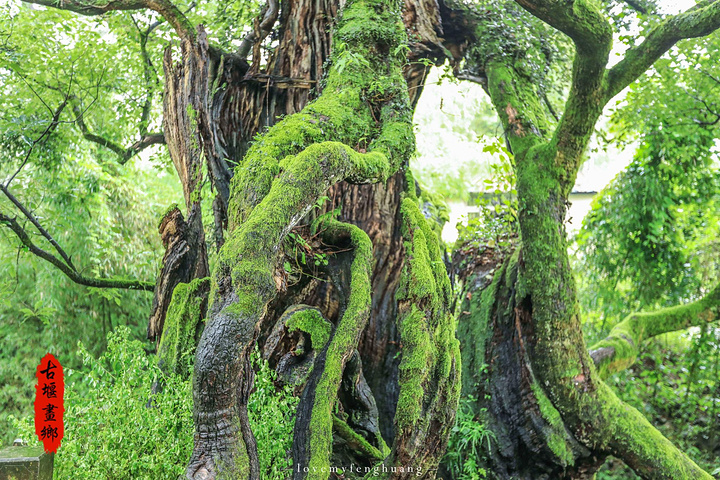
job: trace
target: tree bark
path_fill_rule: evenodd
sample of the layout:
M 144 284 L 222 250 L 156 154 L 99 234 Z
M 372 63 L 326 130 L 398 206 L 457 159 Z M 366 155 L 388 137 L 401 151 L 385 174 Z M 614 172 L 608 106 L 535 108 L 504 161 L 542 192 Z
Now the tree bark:
M 607 455 L 595 453 L 576 440 L 547 396 L 545 389 L 537 377 L 531 360 L 535 341 L 532 320 L 532 306 L 518 296 L 518 264 L 522 261 L 520 251 L 505 253 L 489 248 L 467 250 L 462 256 L 470 255 L 475 258 L 462 258 L 470 263 L 458 274 L 465 287 L 462 293 L 457 333 L 462 353 L 462 398 L 474 398 L 473 408 L 478 420 L 494 433 L 482 466 L 491 472 L 490 478 L 501 480 L 591 479 Z

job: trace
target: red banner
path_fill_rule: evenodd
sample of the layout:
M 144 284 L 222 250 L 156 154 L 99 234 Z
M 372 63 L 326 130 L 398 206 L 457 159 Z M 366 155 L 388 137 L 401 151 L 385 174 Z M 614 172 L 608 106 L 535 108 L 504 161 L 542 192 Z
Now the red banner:
M 64 410 L 63 402 L 64 390 L 64 382 L 63 369 L 60 363 L 52 354 L 48 353 L 41 361 L 36 370 L 36 375 L 38 382 L 36 386 L 36 399 L 34 404 L 35 414 L 35 428 L 36 434 L 44 446 L 46 452 L 56 453 L 64 434 L 63 414 Z

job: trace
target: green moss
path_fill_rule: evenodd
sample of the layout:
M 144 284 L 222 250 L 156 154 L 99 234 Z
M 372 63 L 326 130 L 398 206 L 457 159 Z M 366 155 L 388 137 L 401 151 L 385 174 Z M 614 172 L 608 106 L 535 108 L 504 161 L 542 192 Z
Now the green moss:
M 291 315 L 286 324 L 289 331 L 301 331 L 309 334 L 311 338 L 312 348 L 316 350 L 320 350 L 325 346 L 329 339 L 332 331 L 332 324 L 326 320 L 318 310 L 314 309 L 304 309 Z
M 507 126 L 509 138 L 516 161 L 521 160 L 531 148 L 541 142 L 543 133 L 548 129 L 550 124 L 545 115 L 545 110 L 540 106 L 539 99 L 533 83 L 526 78 L 521 78 L 514 68 L 499 60 L 488 62 L 486 69 L 488 78 L 488 89 L 490 96 L 503 123 Z
M 203 305 L 207 300 L 209 285 L 209 277 L 195 280 L 188 284 L 182 283 L 177 285 L 173 292 L 172 298 L 166 316 L 162 335 L 158 349 L 159 364 L 168 371 L 184 376 L 189 376 L 197 341 L 196 336 L 198 325 L 203 319 Z
M 549 431 L 546 431 L 546 436 L 547 445 L 558 458 L 559 462 L 564 466 L 570 466 L 574 464 L 574 455 L 570 447 L 565 439 L 566 433 L 565 426 L 560 414 L 547 397 L 541 387 L 534 381 L 531 386 L 539 407 L 542 416 L 549 425 Z
M 477 387 L 482 381 L 482 376 L 486 366 L 485 352 L 487 347 L 486 343 L 490 332 L 488 325 L 492 317 L 495 304 L 496 293 L 508 269 L 508 263 L 504 261 L 500 268 L 493 274 L 490 284 L 479 294 L 471 288 L 464 289 L 462 300 L 458 307 L 459 312 L 458 316 L 457 337 L 461 346 L 462 370 L 462 397 L 472 396 L 478 398 L 476 394 Z M 470 283 L 476 282 L 476 278 L 469 278 Z
M 179 207 L 177 203 L 173 203 L 164 211 L 160 218 L 160 220 L 158 223 L 158 227 L 160 226 L 164 218 L 169 214 L 175 210 L 179 210 Z
M 680 330 L 716 320 L 720 311 L 720 285 L 714 288 L 710 293 L 701 299 L 687 304 L 660 309 L 652 312 L 633 313 L 629 315 L 612 329 L 608 337 L 594 345 L 590 350 L 596 350 L 606 348 L 612 349 L 612 354 L 604 357 L 597 366 L 599 372 L 603 377 L 626 368 L 635 362 L 643 342 L 650 338 L 666 333 Z
M 372 459 L 379 461 L 384 460 L 385 456 L 382 452 L 368 442 L 364 437 L 357 433 L 345 422 L 335 415 L 332 416 L 333 427 L 338 434 L 349 443 L 351 447 Z
M 450 299 L 450 284 L 445 268 L 438 239 L 429 222 L 421 212 L 414 192 L 415 184 L 408 174 L 408 191 L 403 197 L 401 205 L 402 229 L 406 259 L 400 284 L 396 293 L 399 307 L 398 329 L 401 342 L 401 361 L 399 367 L 399 381 L 400 391 L 395 413 L 396 436 L 395 445 L 404 442 L 411 435 L 438 435 L 442 438 L 445 432 L 428 432 L 430 418 L 443 418 L 444 409 L 456 409 L 459 396 L 460 389 L 459 366 L 459 344 L 455 337 L 456 322 L 449 311 Z M 439 397 L 445 399 L 442 405 L 435 403 Z M 423 468 L 435 468 L 433 464 Z
M 348 234 L 354 250 L 352 263 L 350 269 L 350 292 L 347 299 L 347 306 L 331 338 L 325 354 L 325 366 L 315 389 L 314 401 L 309 426 L 309 434 L 310 454 L 308 479 L 326 480 L 327 476 L 320 472 L 328 472 L 332 447 L 332 428 L 333 424 L 332 411 L 340 384 L 345 363 L 355 348 L 369 316 L 371 299 L 372 244 L 366 233 L 354 225 L 345 224 L 332 220 L 324 222 L 324 236 L 335 237 Z
M 421 194 L 419 200 L 423 214 L 429 220 L 433 231 L 442 245 L 442 231 L 444 226 L 449 220 L 449 208 L 443 199 L 437 195 L 424 188 L 421 188 Z
M 408 428 L 414 426 L 420 418 L 422 411 L 422 402 L 425 395 L 424 387 L 434 358 L 434 351 L 427 325 L 425 316 L 413 305 L 410 312 L 404 316 L 398 326 L 400 337 L 402 341 L 402 358 L 399 366 L 400 376 L 400 392 L 396 408 L 395 423 L 400 429 Z

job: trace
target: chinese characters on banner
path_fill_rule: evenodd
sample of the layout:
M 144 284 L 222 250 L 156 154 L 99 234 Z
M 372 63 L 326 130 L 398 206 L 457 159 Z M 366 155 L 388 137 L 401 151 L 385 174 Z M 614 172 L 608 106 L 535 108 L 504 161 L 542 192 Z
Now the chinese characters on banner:
M 35 414 L 35 428 L 36 434 L 44 446 L 45 451 L 55 453 L 60 445 L 64 433 L 63 416 L 64 409 L 63 405 L 64 385 L 63 369 L 60 363 L 52 354 L 48 353 L 41 361 L 37 368 L 36 376 L 38 382 L 36 386 L 36 399 L 34 404 Z

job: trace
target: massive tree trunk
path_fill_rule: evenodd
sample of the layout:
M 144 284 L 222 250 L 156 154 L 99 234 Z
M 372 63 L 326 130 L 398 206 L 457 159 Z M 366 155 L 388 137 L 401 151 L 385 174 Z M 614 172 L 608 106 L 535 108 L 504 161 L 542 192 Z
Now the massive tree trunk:
M 520 235 L 516 251 L 504 259 L 484 251 L 474 263 L 476 272 L 468 273 L 458 331 L 463 353 L 463 393 L 474 396 L 477 416 L 491 428 L 496 437 L 485 460 L 491 479 L 590 479 L 608 454 L 620 458 L 644 479 L 708 479 L 712 478 L 659 433 L 638 411 L 623 403 L 602 380 L 582 338 L 573 274 L 569 263 L 564 222 L 568 198 L 590 136 L 605 104 L 682 36 L 697 36 L 716 26 L 670 32 L 664 23 L 648 36 L 648 41 L 632 50 L 621 63 L 609 70 L 605 68 L 611 44 L 611 29 L 600 12 L 590 4 L 576 1 L 572 9 L 550 2 L 517 2 L 541 19 L 570 36 L 576 47 L 570 93 L 563 114 L 556 126 L 548 120 L 534 83 L 512 59 L 479 53 L 468 58 L 467 65 L 473 77 L 481 79 L 504 126 L 507 141 L 514 154 Z M 676 324 L 686 324 L 691 313 L 703 312 L 707 320 L 716 315 L 709 305 L 717 298 L 715 292 L 702 301 L 653 318 L 666 318 Z M 625 350 L 620 332 L 599 347 Z M 640 325 L 640 330 L 631 334 L 642 338 L 642 322 L 632 316 L 620 329 Z
M 574 437 L 547 396 L 532 364 L 536 339 L 532 321 L 532 306 L 527 298 L 519 296 L 519 264 L 522 260 L 520 251 L 500 252 L 492 248 L 464 252 L 475 257 L 465 261 L 459 277 L 465 286 L 461 301 L 457 335 L 461 344 L 462 372 L 462 398 L 474 398 L 472 407 L 479 421 L 495 434 L 489 444 L 488 455 L 478 463 L 492 473 L 489 478 L 535 480 L 568 479 L 591 479 L 604 460 L 606 454 L 591 451 Z
M 281 43 L 263 72 L 258 67 L 258 60 L 241 76 L 210 74 L 207 84 L 215 83 L 213 100 L 198 108 L 198 128 L 207 158 L 233 155 L 237 164 L 226 203 L 227 238 L 221 246 L 210 295 L 209 318 L 199 346 L 195 368 L 196 447 L 187 473 L 190 478 L 213 478 L 220 473 L 242 477 L 259 478 L 256 449 L 245 408 L 253 383 L 247 354 L 256 340 L 265 346 L 273 328 L 299 314 L 296 305 L 312 303 L 330 326 L 331 336 L 323 346 L 310 342 L 306 351 L 313 356 L 313 371 L 300 386 L 302 391 L 293 448 L 296 478 L 323 478 L 331 461 L 350 459 L 370 467 L 387 456 L 388 478 L 416 477 L 416 469 L 429 478 L 444 451 L 458 393 L 458 350 L 453 338 L 449 285 L 443 268 L 437 268 L 442 253 L 419 211 L 414 182 L 398 169 L 406 169 L 408 155 L 413 149 L 408 88 L 399 69 L 404 53 L 397 42 L 404 36 L 387 4 L 358 2 L 346 6 L 336 35 L 332 64 L 323 90 L 320 81 L 330 50 L 330 19 L 336 18 L 337 4 L 283 4 Z M 341 206 L 338 225 L 320 224 L 318 233 L 342 251 L 344 249 L 355 253 L 337 253 L 325 275 L 329 282 L 318 282 L 303 276 L 299 284 L 288 288 L 281 263 L 287 244 L 284 237 L 293 227 L 313 219 L 305 215 L 323 193 L 331 199 L 325 209 Z M 195 46 L 194 51 L 210 51 L 209 72 L 229 65 L 243 66 L 240 60 L 212 60 L 212 50 Z M 272 125 L 278 116 L 291 114 L 248 148 L 250 139 L 260 127 Z M 405 73 L 415 82 L 412 92 L 415 100 L 425 68 L 410 68 Z M 265 353 L 280 370 L 286 350 Z M 415 276 L 423 275 L 424 290 L 413 286 Z M 346 418 L 335 417 L 331 412 L 340 407 Z M 313 94 L 320 97 L 303 109 Z M 203 42 L 202 31 L 193 41 Z M 239 124 L 228 123 L 227 119 L 239 119 Z M 386 64 L 388 69 L 368 70 Z M 412 466 L 412 473 L 398 468 Z
M 444 271 L 432 268 L 433 291 L 417 293 L 408 283 L 416 267 L 407 264 L 418 231 L 423 244 L 419 262 L 436 262 L 441 253 L 416 214 L 415 185 L 403 171 L 397 171 L 383 183 L 360 184 L 384 178 L 377 175 L 333 184 L 336 173 L 329 172 L 326 211 L 340 207 L 339 221 L 358 226 L 372 245 L 371 289 L 367 313 L 353 320 L 358 334 L 341 344 L 343 353 L 332 357 L 314 345 L 315 366 L 302 395 L 293 450 L 299 479 L 313 474 L 302 471 L 305 466 L 348 460 L 370 467 L 388 455 L 387 467 L 411 467 L 430 477 L 443 452 L 457 400 L 457 348 L 452 338 L 450 302 Z M 219 250 L 225 243 L 225 234 L 249 229 L 247 222 L 269 192 L 275 163 L 289 154 L 312 152 L 324 159 L 323 152 L 312 150 L 312 142 L 338 139 L 362 153 L 380 148 L 393 159 L 395 169 L 407 167 L 408 121 L 401 128 L 396 118 L 408 118 L 419 95 L 427 66 L 415 61 L 403 70 L 408 83 L 385 83 L 381 73 L 364 79 L 360 91 L 365 100 L 346 113 L 334 102 L 347 102 L 348 89 L 338 85 L 305 112 L 306 103 L 322 94 L 338 6 L 335 2 L 283 2 L 280 12 L 279 45 L 264 65 L 256 47 L 251 65 L 236 54 L 224 54 L 207 45 L 203 30 L 181 42 L 182 61 L 176 66 L 168 59 L 164 65 L 171 87 L 166 93 L 165 121 L 169 147 L 189 202 L 198 202 L 203 160 L 214 190 L 215 244 Z M 196 370 L 196 447 L 187 476 L 200 479 L 224 471 L 258 478 L 256 448 L 245 409 L 252 386 L 252 373 L 246 357 L 256 339 L 263 348 L 272 330 L 296 305 L 311 303 L 327 318 L 334 331 L 344 325 L 355 279 L 340 278 L 329 268 L 327 284 L 303 278 L 299 285 L 285 289 L 282 272 L 273 267 L 273 288 L 258 285 L 257 306 L 268 305 L 264 310 L 240 315 L 227 313 L 241 302 L 236 289 L 243 287 L 223 266 L 244 261 L 236 242 L 220 250 L 221 264 L 216 271 L 207 328 L 198 350 Z M 442 58 L 440 12 L 435 2 L 407 2 L 404 17 L 413 32 L 410 58 Z M 394 38 L 380 37 L 353 53 L 358 64 L 337 70 L 363 71 L 369 58 L 392 65 L 401 55 Z M 278 228 L 267 264 L 278 263 L 284 246 L 282 238 L 299 221 L 312 203 L 312 196 L 291 208 L 301 209 L 284 226 L 265 224 L 266 229 Z M 279 119 L 303 111 L 304 115 L 287 118 L 281 130 L 270 130 L 262 144 L 251 148 L 251 139 Z M 336 402 L 349 419 L 324 418 L 339 386 L 342 393 Z M 414 329 L 426 321 L 434 325 L 418 345 L 413 344 Z M 198 276 L 186 273 L 186 278 L 165 282 L 167 304 L 175 286 Z M 264 352 L 280 372 L 286 351 Z M 180 308 L 172 310 L 178 318 L 195 322 L 198 316 Z M 399 309 L 396 290 L 405 284 L 404 307 Z M 246 170 L 230 184 L 233 164 Z M 347 34 L 340 48 L 359 41 L 354 34 Z M 346 262 L 339 256 L 330 266 L 342 271 Z M 391 471 L 390 477 L 416 476 L 414 472 Z M 262 277 L 244 277 L 247 284 L 264 283 Z M 160 279 L 178 277 L 165 267 Z M 412 305 L 425 303 L 420 319 Z M 163 322 L 155 320 L 153 332 L 160 332 Z M 341 382 L 332 371 L 342 371 L 348 361 Z M 313 423 L 325 425 L 321 432 L 313 431 Z M 358 116 L 367 117 L 365 126 L 356 122 Z M 225 365 L 220 379 L 215 365 Z M 400 419 L 395 414 L 399 402 L 402 408 Z M 327 347 L 334 348 L 334 335 Z

